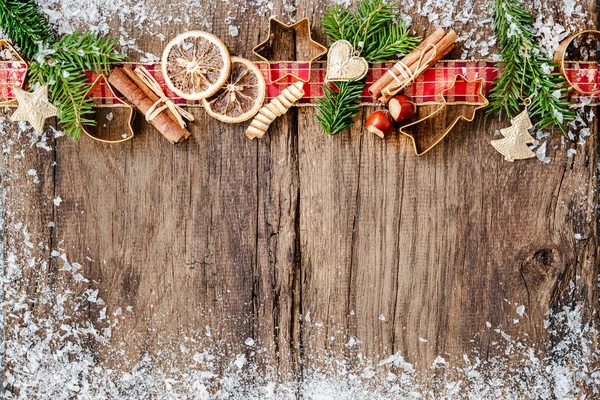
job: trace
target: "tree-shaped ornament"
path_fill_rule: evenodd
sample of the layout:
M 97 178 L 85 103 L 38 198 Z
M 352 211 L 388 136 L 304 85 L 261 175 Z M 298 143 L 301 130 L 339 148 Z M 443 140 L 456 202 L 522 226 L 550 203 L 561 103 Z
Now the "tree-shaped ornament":
M 511 120 L 511 126 L 500 130 L 500 132 L 505 138 L 491 141 L 492 146 L 505 157 L 505 161 L 514 162 L 515 160 L 532 158 L 536 156 L 534 152 L 530 150 L 528 144 L 534 143 L 535 139 L 531 136 L 529 132 L 533 127 L 528 113 L 527 106 L 531 103 L 531 99 L 526 99 L 525 106 L 525 110 Z

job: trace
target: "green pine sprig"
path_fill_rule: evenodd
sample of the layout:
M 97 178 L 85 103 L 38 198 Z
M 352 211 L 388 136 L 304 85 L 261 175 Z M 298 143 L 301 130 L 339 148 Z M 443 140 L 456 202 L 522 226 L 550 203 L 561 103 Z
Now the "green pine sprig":
M 494 0 L 493 7 L 494 31 L 499 40 L 501 57 L 500 68 L 500 75 L 493 84 L 493 88 L 489 95 L 490 104 L 487 112 L 498 112 L 501 117 L 504 113 L 511 118 L 520 112 L 526 99 L 531 99 L 531 104 L 528 108 L 530 115 L 538 120 L 537 125 L 539 129 L 557 126 L 566 135 L 565 123 L 575 119 L 575 114 L 570 107 L 565 79 L 557 70 L 556 66 L 541 50 L 534 37 L 533 30 L 534 20 L 531 14 L 524 8 L 522 0 Z
M 359 101 L 363 90 L 364 84 L 359 81 L 351 82 L 337 82 L 333 84 L 335 90 L 328 86 L 323 86 L 324 97 L 317 99 L 317 113 L 315 117 L 323 127 L 328 134 L 334 135 L 352 126 L 354 117 L 356 116 L 359 110 Z
M 51 30 L 47 20 L 39 10 L 38 6 L 35 0 L 0 0 L 0 26 L 4 32 L 17 46 L 25 58 L 29 60 L 33 59 L 38 52 L 40 44 L 48 43 L 52 38 Z
M 327 9 L 322 19 L 324 29 L 332 42 L 340 40 L 347 40 L 353 44 L 355 50 L 370 63 L 383 62 L 399 55 L 408 53 L 418 44 L 419 38 L 411 37 L 407 25 L 402 19 L 399 11 L 395 5 L 383 0 L 361 0 L 356 10 L 352 11 L 336 5 Z M 359 111 L 358 105 L 364 85 L 364 80 L 332 84 L 332 87 L 324 87 L 325 98 L 318 100 L 316 117 L 326 133 L 331 135 L 336 134 L 352 126 L 354 119 Z
M 116 40 L 101 36 L 97 37 L 93 31 L 88 31 L 84 33 L 76 32 L 63 37 L 43 53 L 47 54 L 31 65 L 29 72 L 30 83 L 49 84 L 50 101 L 58 107 L 57 113 L 65 133 L 76 140 L 83 132 L 83 125 L 95 125 L 96 121 L 90 117 L 94 112 L 93 108 L 94 104 L 92 99 L 83 99 L 90 86 L 87 76 L 84 71 L 91 71 L 95 73 L 109 71 L 109 63 L 122 61 L 125 56 L 114 51 Z
M 105 36 L 98 36 L 92 30 L 84 33 L 76 32 L 65 36 L 54 42 L 50 25 L 40 11 L 35 0 L 0 0 L 0 27 L 4 32 L 19 48 L 27 60 L 32 62 L 28 72 L 29 84 L 49 84 L 49 99 L 57 108 L 57 114 L 65 133 L 76 139 L 83 133 L 83 125 L 96 125 L 95 119 L 89 117 L 93 112 L 93 99 L 83 99 L 90 87 L 85 71 L 97 72 L 108 72 L 110 63 L 124 60 L 124 56 L 115 51 L 116 41 Z

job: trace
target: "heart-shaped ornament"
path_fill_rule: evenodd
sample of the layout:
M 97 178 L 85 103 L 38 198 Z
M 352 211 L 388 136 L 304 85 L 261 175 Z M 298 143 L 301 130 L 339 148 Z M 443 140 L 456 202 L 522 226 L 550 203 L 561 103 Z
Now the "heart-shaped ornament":
M 368 73 L 369 66 L 365 58 L 356 56 L 352 43 L 345 40 L 340 40 L 333 43 L 330 47 L 327 59 L 327 67 L 326 80 L 330 82 L 343 82 L 353 80 L 360 80 Z

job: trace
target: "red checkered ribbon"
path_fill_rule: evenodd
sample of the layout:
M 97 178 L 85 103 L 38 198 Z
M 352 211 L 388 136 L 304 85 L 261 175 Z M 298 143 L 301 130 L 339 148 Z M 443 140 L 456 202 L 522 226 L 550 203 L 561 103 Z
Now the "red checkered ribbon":
M 490 90 L 492 83 L 498 74 L 497 65 L 494 61 L 459 61 L 445 60 L 437 63 L 418 78 L 405 92 L 417 105 L 438 103 L 440 93 L 451 86 L 456 75 L 461 74 L 470 81 L 479 78 L 486 80 L 482 91 L 485 97 Z M 304 87 L 306 94 L 298 103 L 306 106 L 315 105 L 318 98 L 322 97 L 326 71 L 324 62 L 314 63 L 311 70 L 308 63 L 287 62 L 271 64 L 269 69 L 267 63 L 256 63 L 264 75 L 268 82 L 290 73 L 302 77 L 307 77 L 310 69 L 310 78 Z M 584 89 L 592 90 L 600 87 L 600 78 L 596 63 L 569 62 L 565 69 L 572 82 Z M 17 62 L 0 64 L 0 101 L 14 99 L 11 86 L 19 86 L 25 74 L 24 64 Z M 447 95 L 448 103 L 480 103 L 477 93 L 478 88 L 476 84 L 458 83 Z M 165 94 L 177 104 L 191 106 L 202 106 L 202 101 L 187 101 L 178 97 L 167 88 L 158 63 L 145 66 L 163 88 Z M 368 86 L 382 76 L 395 62 L 373 64 L 367 76 L 366 85 L 362 97 L 362 104 L 372 104 L 373 100 L 367 91 Z M 116 97 L 101 83 L 90 96 L 95 99 L 98 106 L 117 106 L 123 103 Z M 267 100 L 274 98 L 286 87 L 295 81 L 290 77 L 276 83 L 269 83 L 267 89 Z M 596 105 L 600 102 L 600 95 L 588 96 L 574 94 L 572 99 L 575 104 Z M 91 83 L 97 77 L 88 72 Z M 138 66 L 133 63 L 132 68 Z
M 16 99 L 13 92 L 13 87 L 21 87 L 24 78 L 27 70 L 27 66 L 25 63 L 18 61 L 0 61 L 0 102 Z

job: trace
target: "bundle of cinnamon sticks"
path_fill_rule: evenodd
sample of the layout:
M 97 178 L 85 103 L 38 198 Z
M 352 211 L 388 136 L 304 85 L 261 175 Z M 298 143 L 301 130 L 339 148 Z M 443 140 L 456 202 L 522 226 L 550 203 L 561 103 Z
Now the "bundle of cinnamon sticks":
M 115 69 L 109 77 L 108 82 L 115 88 L 126 98 L 146 117 L 148 110 L 160 99 L 140 78 L 129 66 L 124 67 Z M 177 119 L 169 109 L 167 108 L 151 120 L 149 122 L 166 138 L 173 143 L 179 143 L 189 137 L 190 133 L 186 129 L 181 127 Z
M 370 86 L 368 90 L 375 100 L 383 104 L 387 104 L 389 100 L 404 88 L 416 80 L 422 73 L 444 57 L 454 48 L 457 35 L 455 31 L 451 30 L 447 33 L 440 28 L 427 38 L 414 50 L 397 63 L 386 73 L 379 79 Z

